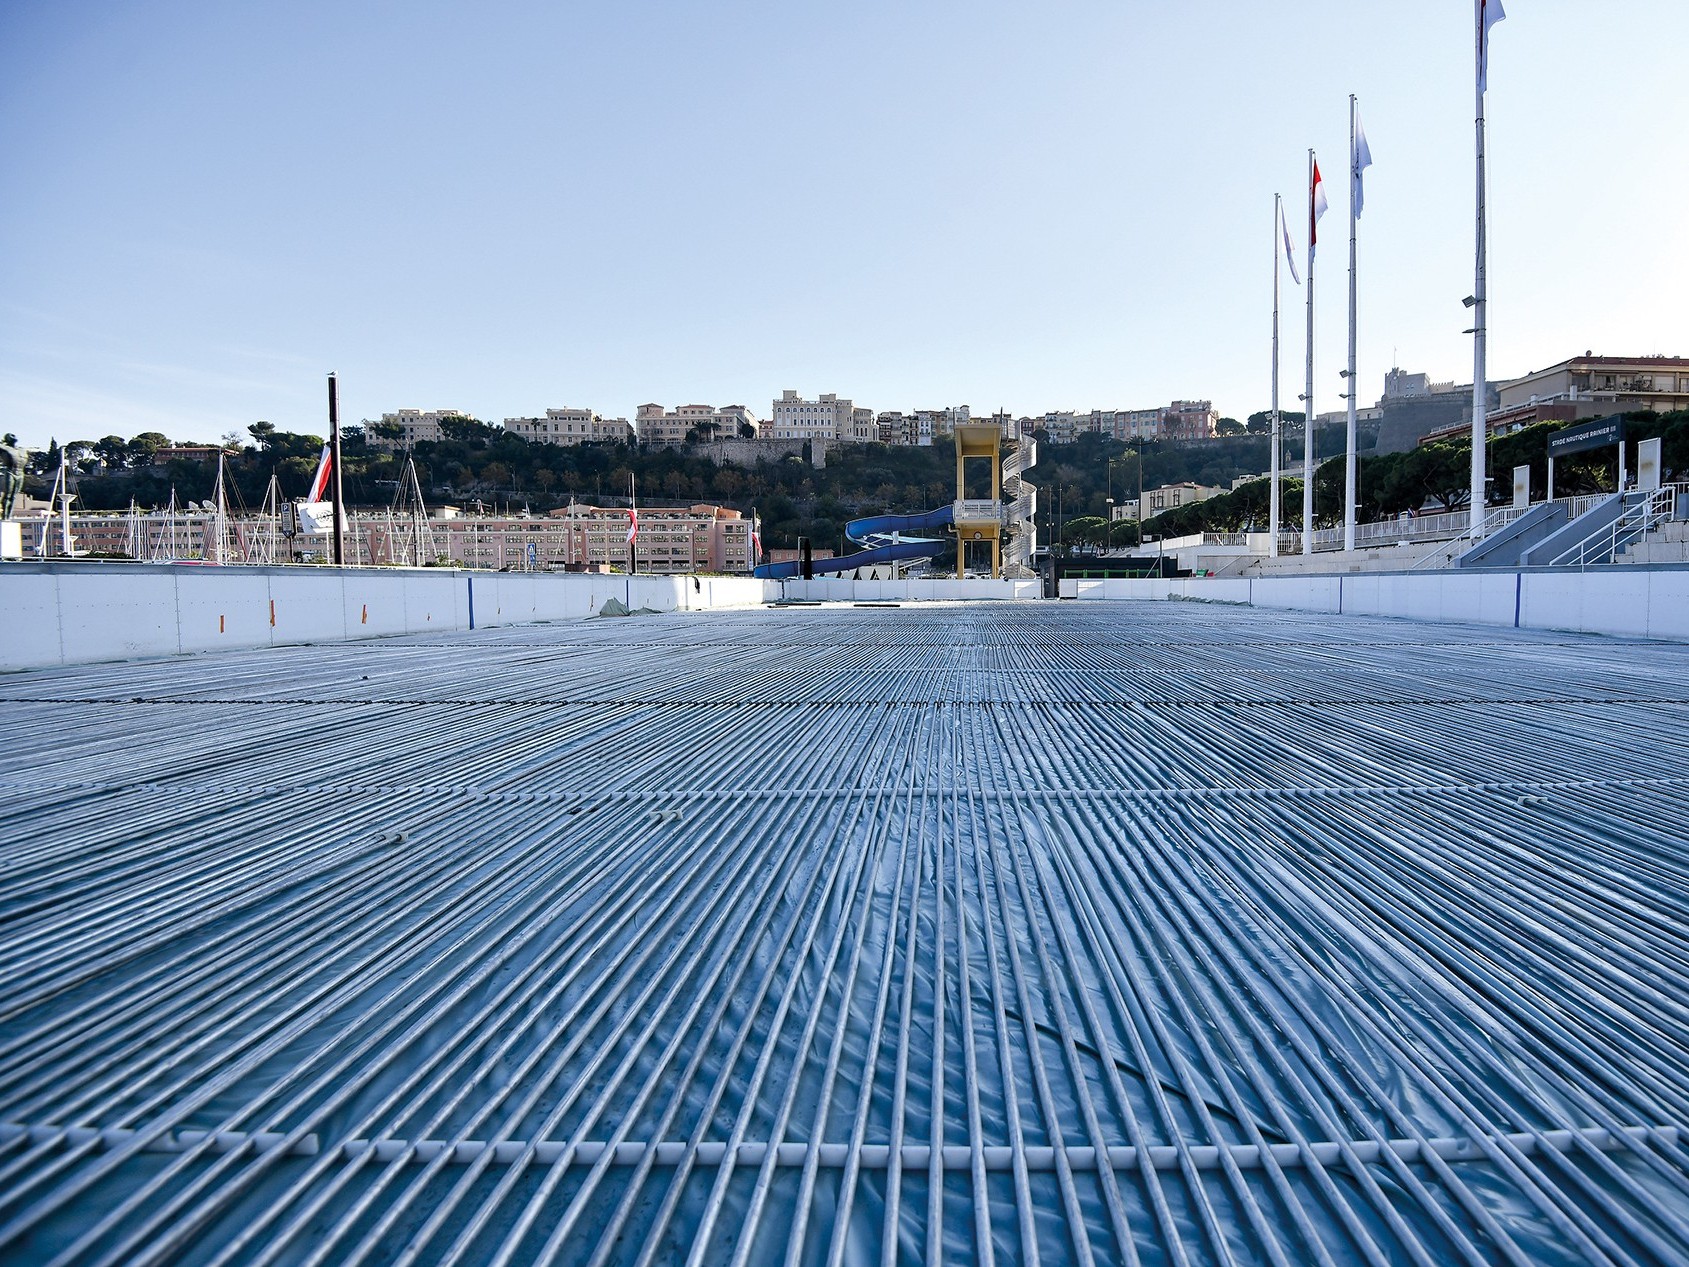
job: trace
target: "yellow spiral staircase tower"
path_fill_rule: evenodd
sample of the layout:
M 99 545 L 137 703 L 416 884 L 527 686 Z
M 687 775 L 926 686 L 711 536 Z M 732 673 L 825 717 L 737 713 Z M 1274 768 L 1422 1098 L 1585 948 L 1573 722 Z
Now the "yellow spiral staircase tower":
M 989 542 L 991 557 L 991 577 L 1000 578 L 1002 574 L 1002 534 L 1003 504 L 999 497 L 1002 484 L 1001 434 L 997 425 L 967 424 L 954 428 L 957 463 L 957 495 L 953 510 L 954 527 L 957 537 L 957 579 L 965 578 L 970 547 Z M 970 462 L 988 462 L 990 498 L 968 498 L 966 477 Z

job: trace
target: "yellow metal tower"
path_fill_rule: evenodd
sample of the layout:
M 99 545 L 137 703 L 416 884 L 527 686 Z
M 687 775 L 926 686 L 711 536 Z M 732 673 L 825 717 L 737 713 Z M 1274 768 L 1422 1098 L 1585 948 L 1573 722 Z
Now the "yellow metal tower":
M 1001 499 L 1001 432 L 996 425 L 968 424 L 954 428 L 957 462 L 957 497 L 952 511 L 957 538 L 957 578 L 962 579 L 966 573 L 969 544 L 989 541 L 991 553 L 991 574 L 994 579 L 1001 576 L 1002 503 Z M 968 462 L 989 462 L 989 497 L 968 497 Z

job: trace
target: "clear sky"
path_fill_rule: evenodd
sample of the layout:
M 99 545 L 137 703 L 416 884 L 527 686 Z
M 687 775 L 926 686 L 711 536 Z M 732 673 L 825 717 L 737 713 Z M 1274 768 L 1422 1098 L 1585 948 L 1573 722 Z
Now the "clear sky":
M 1361 228 L 1360 398 L 1375 400 L 1390 364 L 1469 382 L 1472 198 L 1471 0 L 1099 3 L 488 0 L 460 3 L 12 0 L 0 8 L 0 426 L 30 443 L 160 430 L 174 439 L 211 439 L 264 418 L 287 430 L 324 431 L 324 374 L 337 369 L 348 421 L 403 407 L 455 407 L 492 421 L 569 405 L 630 418 L 638 403 L 745 403 L 762 417 L 782 388 L 838 393 L 875 409 L 1144 407 L 1195 396 L 1238 418 L 1268 403 L 1272 194 L 1285 193 L 1303 241 L 1306 149 L 1317 147 L 1332 199 L 1320 253 L 1317 409 L 1337 408 L 1346 336 L 1347 94 L 1358 92 L 1374 158 Z M 1689 13 L 1684 0 L 1513 0 L 1491 40 L 1491 375 L 1509 378 L 1582 352 L 1689 354 L 1689 100 L 1681 86 Z M 1284 405 L 1295 408 L 1303 353 L 1301 293 L 1285 279 Z

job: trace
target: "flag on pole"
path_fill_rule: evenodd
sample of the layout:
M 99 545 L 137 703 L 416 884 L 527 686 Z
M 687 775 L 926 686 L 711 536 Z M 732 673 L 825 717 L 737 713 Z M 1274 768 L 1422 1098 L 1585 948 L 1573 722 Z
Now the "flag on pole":
M 638 520 L 636 507 L 630 506 L 628 511 L 629 523 L 626 540 L 630 546 L 634 544 L 638 535 Z
M 1308 258 L 1311 266 L 1313 261 L 1317 244 L 1317 221 L 1328 211 L 1328 201 L 1324 190 L 1323 179 L 1316 160 L 1313 165 L 1313 171 L 1310 195 L 1310 225 Z
M 762 550 L 760 535 L 760 521 L 753 512 L 750 536 L 753 566 L 760 561 Z
M 1300 285 L 1301 281 L 1294 258 L 1295 250 L 1293 239 L 1289 229 L 1288 222 L 1283 215 L 1281 208 L 1280 219 L 1286 261 L 1295 284 Z
M 1478 0 L 1481 30 L 1478 57 L 1478 81 L 1480 94 L 1487 90 L 1487 50 L 1490 31 L 1494 24 L 1504 19 L 1506 15 L 1501 0 Z
M 325 495 L 332 464 L 330 443 L 325 442 L 321 454 L 319 465 L 314 476 L 307 501 L 313 503 L 321 502 Z
M 1364 204 L 1364 190 L 1363 171 L 1372 165 L 1371 152 L 1357 108 L 1355 116 L 1355 125 L 1354 148 L 1352 156 L 1353 194 L 1356 219 L 1360 217 Z

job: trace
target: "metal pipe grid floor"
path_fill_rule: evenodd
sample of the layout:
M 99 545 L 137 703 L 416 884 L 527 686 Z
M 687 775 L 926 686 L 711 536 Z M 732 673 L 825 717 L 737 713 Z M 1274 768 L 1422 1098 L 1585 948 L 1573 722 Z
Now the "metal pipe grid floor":
M 1689 691 L 1689 646 L 1163 603 L 834 608 L 635 618 L 28 673 L 0 677 L 0 1212 L 0 1261 L 78 1264 L 987 1262 L 991 1263 L 1652 1263 L 1689 1261 Z

